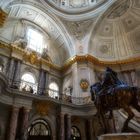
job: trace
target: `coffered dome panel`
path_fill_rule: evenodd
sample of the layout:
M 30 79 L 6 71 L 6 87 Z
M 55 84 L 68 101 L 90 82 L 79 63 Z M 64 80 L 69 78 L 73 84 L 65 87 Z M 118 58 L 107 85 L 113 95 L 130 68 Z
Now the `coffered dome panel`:
M 102 60 L 106 60 L 110 61 L 119 60 L 125 59 L 133 57 L 140 56 L 140 47 L 139 43 L 140 43 L 138 38 L 140 38 L 140 18 L 139 20 L 140 14 L 140 6 L 136 5 L 136 0 L 122 0 L 124 1 L 119 1 L 113 6 L 104 13 L 96 24 L 93 30 L 93 32 L 91 36 L 89 47 L 89 52 L 92 56 L 93 55 Z M 114 9 L 113 11 L 112 13 L 112 9 Z

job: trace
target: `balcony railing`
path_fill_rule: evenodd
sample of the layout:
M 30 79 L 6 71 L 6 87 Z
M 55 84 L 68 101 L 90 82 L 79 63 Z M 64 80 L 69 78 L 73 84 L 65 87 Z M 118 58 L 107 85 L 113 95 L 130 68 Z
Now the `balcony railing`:
M 19 90 L 21 91 L 25 91 L 35 94 L 37 94 L 37 88 L 38 84 L 35 84 L 25 81 L 22 80 L 20 83 L 19 88 L 20 86 Z
M 42 89 L 38 87 L 38 84 L 34 84 L 29 82 L 23 81 L 23 80 L 19 82 L 16 82 L 12 83 L 11 80 L 7 80 L 11 82 L 8 82 L 13 84 L 8 86 L 11 88 L 16 89 L 28 94 L 32 94 L 38 96 L 44 96 L 48 98 L 52 98 L 57 100 L 61 100 L 66 103 L 70 103 L 78 105 L 88 104 L 92 103 L 91 98 L 90 96 L 84 97 L 75 97 L 71 95 L 71 91 L 70 90 L 66 92 L 62 93 L 61 93 L 58 91 L 51 89 L 48 88 Z

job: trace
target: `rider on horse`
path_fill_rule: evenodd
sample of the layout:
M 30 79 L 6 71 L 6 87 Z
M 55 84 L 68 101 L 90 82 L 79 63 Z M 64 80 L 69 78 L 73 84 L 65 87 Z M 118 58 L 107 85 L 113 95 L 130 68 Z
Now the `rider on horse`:
M 107 91 L 107 93 L 114 93 L 110 91 L 112 91 L 114 87 L 121 86 L 127 86 L 125 83 L 119 80 L 116 72 L 111 69 L 112 68 L 107 67 L 106 69 L 104 78 L 102 82 L 101 83 L 102 88 L 100 92 L 102 94 Z

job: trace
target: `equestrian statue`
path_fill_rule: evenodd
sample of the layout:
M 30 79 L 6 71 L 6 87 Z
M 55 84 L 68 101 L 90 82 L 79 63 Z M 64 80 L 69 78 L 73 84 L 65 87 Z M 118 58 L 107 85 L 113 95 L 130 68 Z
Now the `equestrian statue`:
M 116 72 L 111 69 L 112 68 L 107 67 L 105 73 L 103 80 L 92 85 L 90 88 L 91 95 L 92 99 L 94 102 L 97 109 L 97 113 L 101 119 L 102 121 L 102 123 L 105 129 L 105 132 L 103 133 L 107 133 L 107 125 L 105 119 L 105 113 L 106 115 L 109 111 L 110 113 L 110 117 L 113 117 L 113 115 L 112 111 L 116 109 L 121 109 L 121 108 L 128 113 L 128 117 L 124 123 L 122 130 L 122 132 L 126 131 L 128 128 L 128 124 L 130 120 L 134 117 L 134 113 L 132 111 L 130 107 L 131 107 L 135 108 L 139 113 L 140 111 L 140 107 L 138 103 L 138 94 L 140 94 L 139 91 L 138 87 L 132 87 L 128 85 L 119 79 Z

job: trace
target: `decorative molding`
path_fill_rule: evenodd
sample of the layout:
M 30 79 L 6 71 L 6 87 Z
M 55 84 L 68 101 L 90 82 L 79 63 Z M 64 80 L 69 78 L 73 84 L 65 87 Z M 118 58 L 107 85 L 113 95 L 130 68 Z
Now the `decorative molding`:
M 35 53 L 34 51 L 30 53 L 26 52 L 25 52 L 23 56 L 23 60 L 26 61 L 30 62 L 30 64 L 34 65 L 35 64 L 39 64 L 39 60 L 40 61 L 38 57 L 36 51 Z
M 6 12 L 4 12 L 0 7 L 0 27 L 2 27 L 3 26 L 6 19 L 8 15 Z
M 53 69 L 59 70 L 60 72 L 61 68 L 62 67 L 57 66 L 59 65 L 53 64 L 50 60 L 42 59 L 44 58 L 39 58 L 35 52 L 27 53 L 27 52 L 26 50 L 19 47 L 13 46 L 11 44 L 7 44 L 3 42 L 0 42 L 0 48 L 7 48 L 11 51 L 11 55 L 8 57 L 12 57 L 11 56 L 16 58 L 19 59 L 24 60 L 22 61 L 28 62 L 32 65 L 38 65 L 42 66 L 40 65 L 44 64 Z M 19 54 L 17 55 L 12 55 L 13 53 L 15 54 Z M 16 56 L 20 56 L 20 58 L 18 57 Z
M 84 92 L 87 91 L 88 87 L 89 87 L 89 83 L 87 79 L 81 79 L 80 82 L 80 86 L 83 92 L 84 90 Z
M 33 54 L 28 56 L 28 59 L 25 60 L 33 65 L 39 64 L 41 66 L 42 64 L 46 65 L 51 68 L 59 71 L 63 71 L 64 72 L 66 70 L 75 63 L 77 62 L 77 63 L 81 62 L 79 63 L 87 63 L 89 62 L 97 65 L 104 66 L 114 66 L 126 64 L 132 64 L 138 62 L 140 62 L 140 58 L 139 56 L 137 57 L 130 58 L 121 60 L 111 61 L 107 61 L 101 60 L 91 55 L 85 55 L 79 56 L 77 55 L 67 60 L 62 67 L 59 66 L 49 61 L 42 58 L 36 58 L 36 55 Z M 11 49 L 11 55 L 14 51 L 15 52 L 21 55 L 21 59 L 25 58 L 23 57 L 26 53 L 26 50 L 23 49 L 18 47 L 14 47 L 9 44 L 7 44 L 0 42 L 0 48 L 7 48 Z
M 92 2 L 93 1 L 88 2 L 88 0 L 83 0 L 86 1 L 81 3 L 83 4 L 78 4 L 80 0 L 69 0 L 69 2 L 67 1 L 63 1 L 63 5 L 60 0 L 56 1 L 57 0 L 40 0 L 43 5 L 46 6 L 47 10 L 49 8 L 51 11 L 60 17 L 65 18 L 63 19 L 73 20 L 75 21 L 88 19 L 92 17 L 93 18 L 97 16 L 98 14 L 102 12 L 106 9 L 115 2 L 113 1 L 115 0 L 95 0 Z M 71 2 L 73 1 L 74 3 Z
M 65 25 L 67 28 L 69 32 L 72 36 L 78 40 L 82 40 L 90 30 L 90 29 L 94 23 L 94 20 L 90 20 L 78 21 L 70 21 L 62 20 Z
M 62 70 L 65 70 L 73 64 L 77 62 L 77 63 L 79 62 L 86 63 L 90 62 L 97 65 L 104 66 L 110 66 L 108 65 L 112 66 L 115 66 L 123 64 L 132 64 L 138 62 L 140 62 L 140 57 L 135 57 L 121 60 L 111 61 L 106 61 L 100 60 L 97 58 L 93 56 L 89 55 L 77 56 L 77 55 L 71 58 L 63 65 Z

